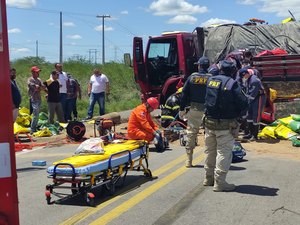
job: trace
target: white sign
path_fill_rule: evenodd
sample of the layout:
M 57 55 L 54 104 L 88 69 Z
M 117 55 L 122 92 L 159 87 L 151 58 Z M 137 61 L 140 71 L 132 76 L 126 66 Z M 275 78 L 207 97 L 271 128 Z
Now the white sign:
M 11 177 L 11 165 L 10 150 L 9 143 L 0 143 L 0 178 L 2 178 Z

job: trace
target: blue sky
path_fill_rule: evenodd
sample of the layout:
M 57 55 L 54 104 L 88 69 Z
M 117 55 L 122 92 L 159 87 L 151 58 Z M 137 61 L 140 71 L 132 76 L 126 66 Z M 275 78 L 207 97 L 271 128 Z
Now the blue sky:
M 298 21 L 300 17 L 300 5 L 298 0 L 181 0 L 158 0 L 154 1 L 146 0 L 6 0 L 8 24 L 10 56 L 11 60 L 28 56 L 40 56 L 51 62 L 59 61 L 59 15 L 62 11 L 63 25 L 63 59 L 80 57 L 95 62 L 102 63 L 102 21 L 98 16 L 107 15 L 111 17 L 105 19 L 105 61 L 123 61 L 123 53 L 132 53 L 132 41 L 134 36 L 144 37 L 144 45 L 148 36 L 160 35 L 163 31 L 193 31 L 196 26 L 206 26 L 210 24 L 231 23 L 245 23 L 251 18 L 258 18 L 266 21 L 270 24 L 280 23 L 282 19 L 290 16 L 289 9 Z

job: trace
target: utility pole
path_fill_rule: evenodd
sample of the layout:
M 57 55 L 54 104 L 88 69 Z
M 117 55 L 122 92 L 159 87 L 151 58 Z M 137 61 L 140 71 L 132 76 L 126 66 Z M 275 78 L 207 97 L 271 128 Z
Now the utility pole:
M 38 40 L 36 40 L 36 58 L 38 58 Z
M 102 18 L 102 64 L 105 64 L 105 48 L 104 33 L 104 19 L 106 18 L 110 18 L 110 15 L 97 15 L 97 18 Z
M 89 62 L 93 61 L 91 59 L 91 54 L 94 53 L 94 62 L 96 65 L 97 61 L 97 52 L 100 52 L 96 49 L 89 49 Z
M 62 36 L 62 12 L 60 12 L 60 48 L 59 59 L 59 63 L 62 64 L 63 60 L 63 51 Z

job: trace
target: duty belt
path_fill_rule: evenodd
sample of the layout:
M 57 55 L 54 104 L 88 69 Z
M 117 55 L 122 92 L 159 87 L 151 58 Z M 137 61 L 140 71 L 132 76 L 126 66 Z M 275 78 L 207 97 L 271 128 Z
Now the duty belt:
M 204 120 L 204 125 L 207 129 L 214 130 L 227 130 L 231 128 L 235 123 L 236 125 L 236 120 L 234 119 L 216 119 L 205 117 Z
M 200 111 L 203 111 L 205 109 L 204 104 L 204 103 L 191 102 L 191 108 L 194 108 Z

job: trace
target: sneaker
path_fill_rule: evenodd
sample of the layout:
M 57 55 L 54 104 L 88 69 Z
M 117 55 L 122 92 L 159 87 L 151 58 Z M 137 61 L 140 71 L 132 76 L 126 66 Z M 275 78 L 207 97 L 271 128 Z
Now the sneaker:
M 235 185 L 233 184 L 229 184 L 226 182 L 222 183 L 215 183 L 213 189 L 214 192 L 222 192 L 233 191 L 235 189 Z
M 206 178 L 205 178 L 203 182 L 203 186 L 214 186 L 214 178 L 212 177 L 208 177 Z
M 84 121 L 91 120 L 93 118 L 89 116 L 87 116 L 87 117 L 82 120 Z

